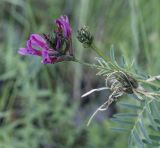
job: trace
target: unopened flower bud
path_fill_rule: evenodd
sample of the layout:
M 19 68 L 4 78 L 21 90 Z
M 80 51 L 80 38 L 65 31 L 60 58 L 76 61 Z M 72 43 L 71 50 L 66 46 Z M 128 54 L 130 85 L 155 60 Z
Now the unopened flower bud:
M 93 37 L 91 33 L 89 32 L 88 27 L 85 26 L 83 27 L 79 30 L 78 31 L 77 39 L 83 44 L 84 48 L 90 47 L 92 43 L 94 38 Z

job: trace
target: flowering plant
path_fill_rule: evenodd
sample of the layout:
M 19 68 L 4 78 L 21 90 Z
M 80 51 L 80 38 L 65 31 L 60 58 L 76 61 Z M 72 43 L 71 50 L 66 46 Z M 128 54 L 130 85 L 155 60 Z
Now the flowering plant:
M 81 28 L 78 32 L 77 39 L 82 43 L 84 48 L 90 48 L 98 54 L 99 58 L 97 58 L 98 64 L 91 64 L 83 62 L 79 60 L 75 57 L 72 45 L 72 29 L 70 25 L 69 20 L 67 16 L 62 16 L 54 22 L 57 26 L 55 30 L 50 33 L 41 35 L 37 34 L 31 34 L 26 44 L 26 48 L 20 48 L 18 53 L 22 55 L 31 55 L 38 56 L 42 57 L 42 64 L 54 64 L 58 62 L 67 61 L 73 61 L 98 70 L 97 74 L 103 76 L 105 79 L 106 85 L 100 88 L 93 89 L 81 96 L 83 97 L 87 96 L 92 93 L 97 91 L 108 90 L 110 93 L 105 102 L 94 112 L 89 121 L 88 124 L 89 125 L 91 121 L 98 111 L 103 111 L 107 110 L 110 105 L 121 97 L 125 95 L 131 96 L 139 101 L 139 105 L 128 104 L 124 104 L 122 106 L 130 109 L 134 109 L 137 113 L 122 113 L 115 116 L 112 120 L 115 122 L 120 124 L 121 128 L 114 128 L 114 130 L 119 131 L 129 131 L 129 145 L 136 144 L 138 147 L 143 148 L 145 144 L 152 145 L 156 144 L 160 144 L 158 140 L 159 135 L 152 135 L 146 127 L 149 126 L 156 132 L 158 132 L 160 128 L 160 112 L 158 108 L 160 93 L 158 90 L 160 87 L 160 85 L 155 82 L 160 80 L 160 76 L 155 76 L 147 78 L 137 73 L 132 66 L 129 66 L 126 64 L 121 65 L 116 62 L 114 54 L 114 49 L 112 46 L 110 57 L 103 53 L 103 51 L 97 48 L 95 42 L 93 35 L 91 34 L 86 26 Z M 148 121 L 146 125 L 143 120 L 145 117 Z M 138 135 L 144 135 L 141 137 Z
M 40 34 L 31 34 L 29 39 L 26 44 L 26 47 L 24 48 L 20 48 L 18 52 L 19 54 L 24 55 L 28 55 L 41 56 L 42 58 L 42 63 L 45 64 L 53 64 L 58 62 L 70 60 L 74 59 L 72 44 L 72 40 L 71 36 L 72 34 L 72 30 L 70 26 L 69 21 L 67 16 L 61 16 L 59 19 L 55 20 L 57 27 L 54 31 L 48 34 L 38 35 Z

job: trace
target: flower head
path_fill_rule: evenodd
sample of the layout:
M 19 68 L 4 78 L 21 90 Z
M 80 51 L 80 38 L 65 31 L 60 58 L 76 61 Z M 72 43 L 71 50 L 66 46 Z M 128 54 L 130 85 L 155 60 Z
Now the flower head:
M 24 55 L 28 55 L 41 56 L 42 58 L 42 63 L 44 64 L 48 64 L 55 63 L 61 61 L 61 58 L 57 56 L 56 55 L 58 52 L 53 49 L 50 49 L 47 43 L 43 37 L 37 34 L 32 34 L 26 44 L 26 47 L 24 48 L 20 48 L 18 52 L 19 54 Z M 48 54 L 52 53 L 52 56 L 51 56 Z M 55 57 L 54 55 L 55 54 Z
M 55 20 L 55 24 L 56 23 L 58 27 L 58 31 L 62 32 L 60 31 L 62 31 L 65 38 L 70 38 L 72 33 L 72 30 L 70 26 L 69 20 L 67 16 L 61 16 L 59 19 Z
M 31 55 L 38 56 L 42 57 L 42 63 L 45 64 L 53 64 L 58 62 L 72 60 L 74 59 L 72 45 L 71 33 L 71 29 L 68 18 L 67 16 L 61 16 L 60 18 L 56 20 L 57 27 L 53 32 L 46 34 L 41 35 L 37 34 L 31 34 L 26 44 L 26 47 L 24 48 L 20 48 L 18 52 L 19 54 L 24 55 Z

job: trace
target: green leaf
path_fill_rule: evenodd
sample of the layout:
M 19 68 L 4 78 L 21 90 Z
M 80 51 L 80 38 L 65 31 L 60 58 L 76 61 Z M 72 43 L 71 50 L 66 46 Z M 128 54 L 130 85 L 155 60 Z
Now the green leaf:
M 103 62 L 102 64 L 102 59 L 100 58 L 96 58 L 96 59 L 98 62 L 100 66 L 104 67 Z
M 151 104 L 153 107 L 154 111 L 156 114 L 160 122 L 160 111 L 157 106 L 155 101 L 154 100 Z
M 119 65 L 123 68 L 127 67 L 126 66 L 126 62 L 123 55 L 122 57 L 121 55 L 120 60 L 120 64 Z
M 122 128 L 111 128 L 112 131 L 119 132 L 128 132 L 129 130 L 130 129 Z
M 105 70 L 101 70 L 95 75 L 103 75 L 107 73 L 107 71 Z
M 158 131 L 157 125 L 153 118 L 153 117 L 150 111 L 146 110 L 146 114 L 148 118 L 149 119 L 151 124 L 154 129 L 154 130 Z
M 160 140 L 160 136 L 158 135 L 149 135 L 149 136 L 151 139 L 159 142 Z
M 114 117 L 118 118 L 127 119 L 131 119 L 137 117 L 137 114 L 127 113 L 117 113 L 119 114 L 115 114 Z
M 148 135 L 147 130 L 145 127 L 145 126 L 142 120 L 140 118 L 140 122 L 137 123 L 137 125 L 140 129 L 144 136 L 147 140 L 149 143 L 153 143 L 152 142 Z
M 111 118 L 111 121 L 121 124 L 125 124 L 132 125 L 133 123 L 134 122 L 127 121 L 120 119 L 115 118 Z
M 106 67 L 110 69 L 109 65 L 108 64 L 105 60 L 102 59 L 101 61 L 104 65 Z
M 114 45 L 112 45 L 110 49 L 110 56 L 112 61 L 115 62 L 116 61 L 115 58 Z
M 153 146 L 160 146 L 160 144 L 155 142 L 149 143 L 146 139 L 142 139 L 142 142 L 147 145 L 150 146 L 148 145 Z
M 133 139 L 131 134 L 130 136 L 129 134 L 128 143 L 128 148 L 132 148 L 132 146 L 133 140 L 131 139 Z
M 125 103 L 120 103 L 118 104 L 124 108 L 126 108 L 134 110 L 139 110 L 143 108 L 141 107 L 136 105 Z
M 135 141 L 138 146 L 138 148 L 144 148 L 144 146 L 142 142 L 142 141 L 138 135 L 139 135 L 135 129 L 132 133 L 133 135 L 133 137 Z

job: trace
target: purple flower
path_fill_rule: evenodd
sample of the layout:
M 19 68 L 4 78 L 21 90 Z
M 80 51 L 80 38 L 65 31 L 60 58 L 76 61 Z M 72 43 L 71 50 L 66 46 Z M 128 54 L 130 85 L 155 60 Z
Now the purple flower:
M 72 33 L 72 29 L 71 29 L 68 17 L 64 15 L 65 16 L 61 16 L 59 19 L 55 20 L 55 22 L 58 26 L 58 30 L 60 31 L 64 31 L 63 32 L 65 38 L 70 38 Z
M 36 48 L 43 49 L 46 47 L 47 47 L 45 40 L 39 35 L 37 34 L 32 34 L 27 42 L 26 47 L 24 48 L 20 48 L 18 52 L 19 54 L 24 55 L 32 55 L 41 56 L 42 54 L 42 52 Z
M 38 34 L 31 34 L 26 44 L 26 47 L 24 48 L 20 48 L 18 52 L 19 54 L 24 55 L 29 55 L 38 56 L 42 57 L 42 63 L 45 64 L 53 64 L 58 62 L 72 60 L 74 59 L 72 45 L 71 33 L 71 29 L 68 18 L 67 16 L 61 16 L 60 18 L 55 21 L 58 26 L 55 30 L 56 31 L 49 33 L 51 34 L 43 34 L 43 36 L 42 36 Z
M 20 48 L 18 52 L 19 54 L 24 55 L 28 55 L 41 56 L 42 58 L 42 63 L 45 64 L 52 64 L 58 62 L 62 60 L 60 57 L 54 56 L 55 53 L 55 56 L 58 52 L 53 49 L 50 49 L 47 43 L 43 37 L 37 34 L 31 34 L 29 40 L 28 40 L 25 48 Z M 54 55 L 52 56 L 48 55 L 50 54 Z

